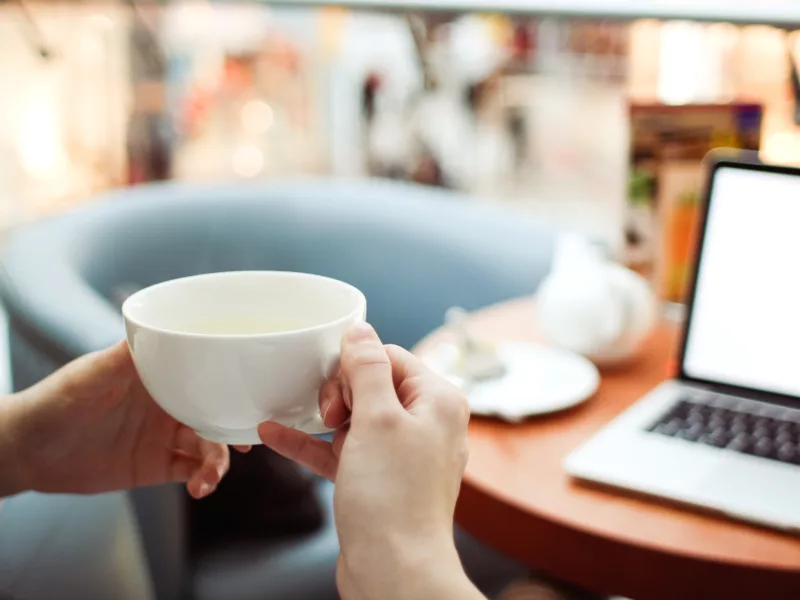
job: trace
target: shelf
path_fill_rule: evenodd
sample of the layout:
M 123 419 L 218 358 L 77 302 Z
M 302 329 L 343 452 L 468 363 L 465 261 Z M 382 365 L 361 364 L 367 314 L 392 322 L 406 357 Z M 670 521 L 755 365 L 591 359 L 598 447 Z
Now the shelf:
M 671 20 L 685 20 L 709 22 L 728 22 L 737 24 L 768 25 L 789 29 L 800 28 L 800 4 L 793 0 L 772 0 L 744 2 L 731 0 L 343 0 L 339 1 L 321 0 L 260 0 L 267 4 L 304 7 L 335 6 L 354 8 L 396 11 L 412 10 L 454 12 L 483 12 L 521 14 L 569 18 L 602 18 L 618 20 L 654 19 Z

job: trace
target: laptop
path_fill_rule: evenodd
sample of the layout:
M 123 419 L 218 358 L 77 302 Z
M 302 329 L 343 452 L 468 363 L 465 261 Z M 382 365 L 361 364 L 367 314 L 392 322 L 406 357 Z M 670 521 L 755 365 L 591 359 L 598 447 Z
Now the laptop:
M 567 457 L 564 464 L 567 473 L 577 479 L 683 503 L 760 525 L 795 532 L 800 531 L 800 170 L 724 159 L 709 162 L 705 199 L 699 224 L 698 248 L 679 352 L 677 377 L 659 385 Z

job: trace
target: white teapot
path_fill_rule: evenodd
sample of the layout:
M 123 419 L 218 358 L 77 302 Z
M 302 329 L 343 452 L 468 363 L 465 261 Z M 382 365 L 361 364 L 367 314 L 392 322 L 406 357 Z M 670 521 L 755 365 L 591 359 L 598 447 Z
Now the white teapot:
M 621 362 L 633 356 L 642 341 L 651 330 L 656 320 L 656 304 L 655 297 L 646 281 L 636 273 L 607 259 L 587 239 L 568 232 L 557 240 L 552 270 L 541 284 L 537 297 L 537 311 L 540 329 L 549 343 L 586 356 L 599 365 L 607 365 Z

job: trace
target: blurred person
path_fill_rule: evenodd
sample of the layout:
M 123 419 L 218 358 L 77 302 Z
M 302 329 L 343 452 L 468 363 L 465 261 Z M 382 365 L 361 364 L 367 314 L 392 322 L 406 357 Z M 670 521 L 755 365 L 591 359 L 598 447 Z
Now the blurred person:
M 127 184 L 133 185 L 145 182 L 171 179 L 173 163 L 174 125 L 168 111 L 165 81 L 167 77 L 167 61 L 156 34 L 160 12 L 158 6 L 143 6 L 134 3 L 132 7 L 134 19 L 130 31 L 130 73 L 133 92 L 133 104 L 126 128 L 126 148 L 128 160 Z
M 376 101 L 378 93 L 381 87 L 381 77 L 376 73 L 370 72 L 366 78 L 362 86 L 362 92 L 361 109 L 363 118 L 366 126 L 369 127 L 374 117 L 376 109 Z
M 447 182 L 443 171 L 439 163 L 434 155 L 428 151 L 421 154 L 411 176 L 411 180 L 419 184 L 437 187 L 450 187 Z

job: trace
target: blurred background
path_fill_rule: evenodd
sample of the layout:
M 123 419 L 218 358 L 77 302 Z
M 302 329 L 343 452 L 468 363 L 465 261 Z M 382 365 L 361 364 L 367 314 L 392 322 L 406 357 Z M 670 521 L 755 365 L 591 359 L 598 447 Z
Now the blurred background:
M 36 2 L 0 1 L 0 227 L 4 229 L 76 206 L 104 189 L 161 179 L 228 180 L 320 175 L 393 177 L 461 190 L 476 201 L 501 203 L 595 235 L 619 250 L 624 250 L 631 158 L 631 114 L 638 104 L 663 105 L 755 103 L 763 107 L 763 120 L 757 121 L 763 155 L 770 161 L 800 164 L 800 138 L 796 121 L 796 88 L 792 65 L 797 45 L 795 36 L 771 26 L 644 20 L 625 22 L 427 11 L 385 12 L 364 9 L 182 0 L 155 4 L 116 2 Z

